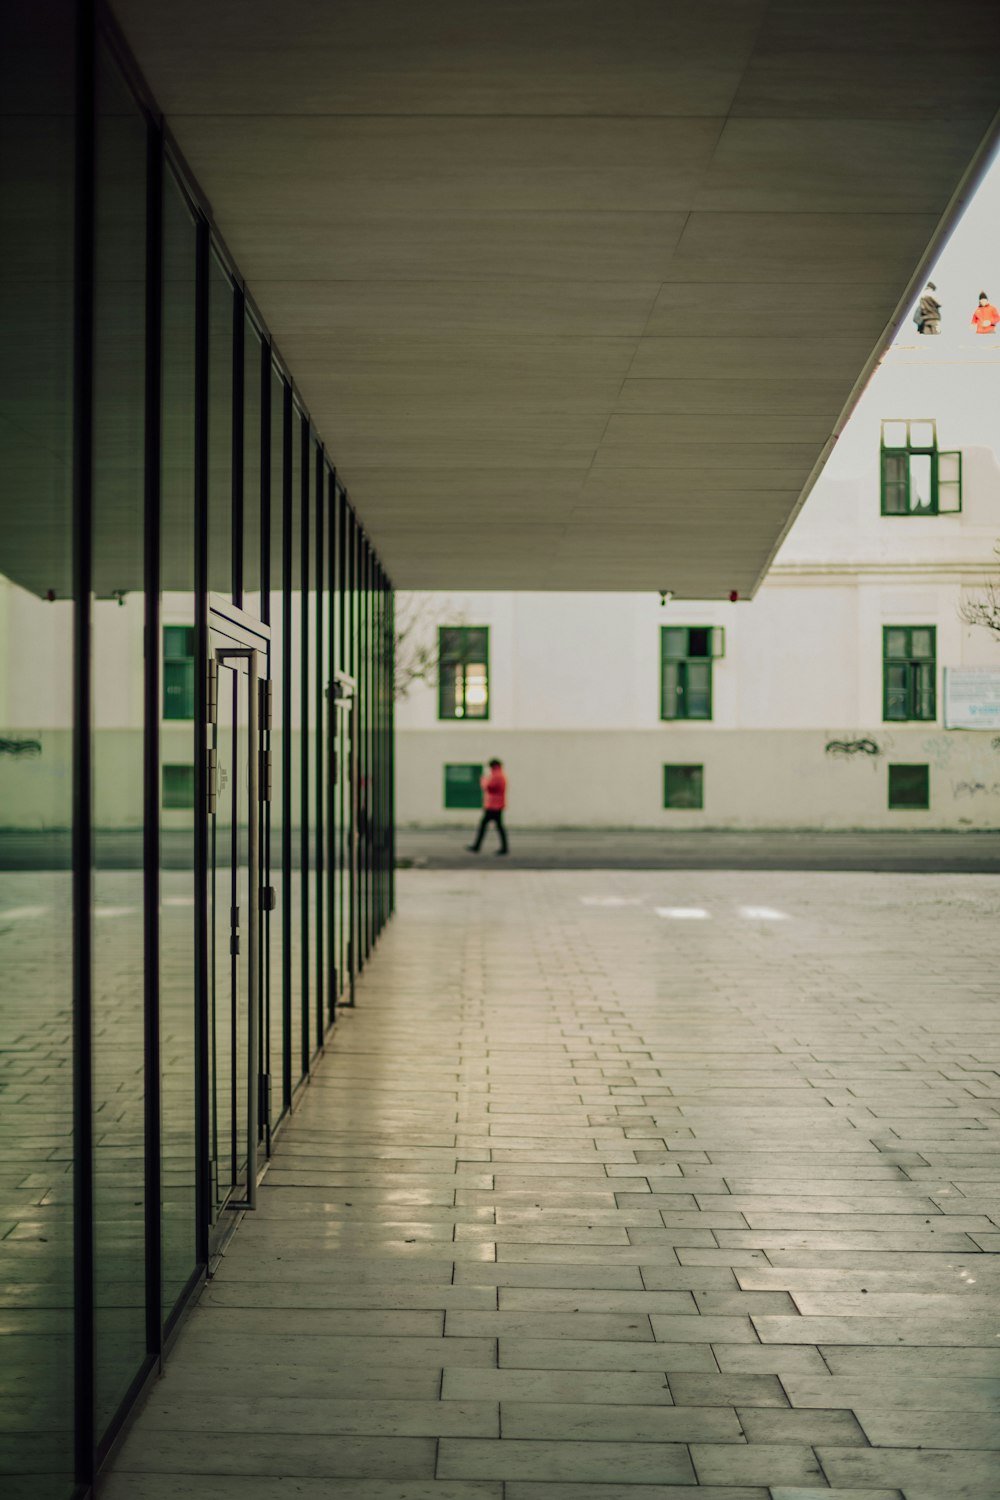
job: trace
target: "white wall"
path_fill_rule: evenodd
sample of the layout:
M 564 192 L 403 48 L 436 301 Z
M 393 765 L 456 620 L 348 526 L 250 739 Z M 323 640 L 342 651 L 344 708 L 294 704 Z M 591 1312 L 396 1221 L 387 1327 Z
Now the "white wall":
M 753 602 L 661 601 L 654 595 L 534 593 L 424 596 L 429 640 L 435 621 L 491 626 L 490 723 L 438 723 L 435 687 L 418 685 L 398 707 L 398 809 L 401 823 L 468 823 L 471 815 L 443 808 L 444 764 L 505 758 L 511 775 L 511 820 L 515 825 L 632 826 L 984 827 L 1000 824 L 1000 759 L 989 733 L 942 730 L 942 666 L 1000 665 L 1000 642 L 960 619 L 960 605 L 997 566 L 993 549 L 1000 534 L 1000 470 L 993 447 L 1000 397 L 1000 349 L 937 353 L 925 342 L 894 348 L 874 378 Z M 883 517 L 880 512 L 879 461 L 881 421 L 935 417 L 940 448 L 963 450 L 963 511 L 957 516 Z M 724 625 L 726 655 L 713 666 L 713 722 L 663 724 L 659 718 L 661 625 Z M 937 627 L 938 723 L 887 726 L 882 720 L 882 629 L 887 624 Z M 888 810 L 886 765 L 896 759 L 931 765 L 931 807 L 927 812 Z M 705 765 L 706 805 L 701 814 L 662 809 L 662 766 L 669 761 Z M 862 738 L 878 743 L 879 756 L 839 760 L 824 750 L 829 740 Z

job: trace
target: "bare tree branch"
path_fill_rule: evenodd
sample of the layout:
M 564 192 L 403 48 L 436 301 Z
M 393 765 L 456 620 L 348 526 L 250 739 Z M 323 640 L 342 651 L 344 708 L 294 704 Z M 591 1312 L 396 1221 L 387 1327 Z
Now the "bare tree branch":
M 1000 578 L 986 578 L 980 592 L 963 600 L 959 607 L 959 615 L 966 623 L 987 629 L 1000 641 Z M 1000 563 L 1000 542 L 994 549 L 994 553 Z
M 419 684 L 436 685 L 438 669 L 437 624 L 442 619 L 459 626 L 466 620 L 463 613 L 452 608 L 449 600 L 436 595 L 397 594 L 394 649 L 395 653 L 395 697 L 398 702 L 407 698 L 412 688 Z

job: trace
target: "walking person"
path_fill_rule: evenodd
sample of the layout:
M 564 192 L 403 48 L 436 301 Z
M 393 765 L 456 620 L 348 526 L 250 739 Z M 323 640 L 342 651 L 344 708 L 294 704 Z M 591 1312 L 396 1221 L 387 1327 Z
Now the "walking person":
M 1000 311 L 990 302 L 985 290 L 979 293 L 978 305 L 974 311 L 971 320 L 977 335 L 993 334 L 1000 319 Z
M 919 300 L 914 319 L 917 325 L 917 332 L 921 335 L 940 335 L 941 317 L 941 305 L 936 295 L 936 287 L 933 282 L 929 282 Z
M 500 839 L 501 847 L 494 852 L 498 855 L 507 855 L 509 851 L 505 828 L 503 822 L 503 813 L 505 808 L 507 783 L 501 760 L 491 759 L 488 771 L 480 780 L 483 793 L 483 810 L 475 841 L 472 845 L 466 846 L 469 852 L 478 853 L 480 849 L 487 827 L 491 822 L 495 824 Z

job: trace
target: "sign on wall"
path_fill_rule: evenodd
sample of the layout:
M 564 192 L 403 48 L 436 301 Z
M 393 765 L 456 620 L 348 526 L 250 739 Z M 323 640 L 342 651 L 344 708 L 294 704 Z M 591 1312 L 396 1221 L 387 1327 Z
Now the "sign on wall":
M 1000 731 L 1000 668 L 984 667 L 944 668 L 944 727 L 948 729 L 972 729 Z

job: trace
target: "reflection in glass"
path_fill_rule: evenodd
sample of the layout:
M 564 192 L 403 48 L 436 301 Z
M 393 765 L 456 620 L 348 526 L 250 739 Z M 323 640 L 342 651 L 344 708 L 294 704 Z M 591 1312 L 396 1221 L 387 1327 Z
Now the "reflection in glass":
M 290 1035 L 289 1043 L 293 1089 L 305 1070 L 303 1051 L 303 909 L 300 871 L 302 823 L 303 627 L 303 589 L 302 540 L 304 523 L 302 446 L 303 440 L 303 418 L 298 408 L 293 406 L 291 428 L 291 489 L 287 501 L 290 513 L 290 534 L 288 636 L 285 664 L 289 685 L 289 711 L 286 717 L 284 740 L 290 768 L 290 796 L 286 811 L 285 836 L 288 840 L 291 857 L 290 883 L 285 893 L 290 915 L 289 944 Z
M 144 929 L 141 870 L 143 817 L 144 587 L 145 194 L 147 127 L 109 53 L 102 45 L 98 54 L 94 407 L 92 655 L 93 662 L 92 735 L 94 818 L 93 1030 L 96 1382 L 97 1431 L 104 1429 L 122 1401 L 145 1356 Z
M 168 1317 L 196 1265 L 194 921 L 195 610 L 194 512 L 196 231 L 193 220 L 176 182 L 168 172 L 164 200 L 161 458 L 161 603 L 164 651 L 161 728 L 162 796 L 160 815 L 160 935 L 162 1236 L 163 1316 Z
M 265 925 L 264 971 L 267 991 L 267 1072 L 270 1079 L 270 1116 L 272 1127 L 288 1105 L 284 1084 L 285 1064 L 283 929 L 286 895 L 282 871 L 282 829 L 286 811 L 282 795 L 283 721 L 283 611 L 284 523 L 285 385 L 276 369 L 271 368 L 270 435 L 269 578 L 266 582 L 271 642 L 270 656 L 273 688 L 271 699 L 272 726 L 270 744 L 272 759 L 272 795 L 268 810 L 270 833 L 268 851 L 271 884 L 276 893 L 276 908 Z
M 0 91 L 4 113 L 0 135 L 0 313 L 5 331 L 0 374 L 0 842 L 0 1088 L 9 1102 L 0 1119 L 0 1313 L 5 1329 L 2 1352 L 0 1491 L 12 1482 L 36 1500 L 61 1500 L 70 1490 L 73 1462 L 73 1291 L 72 986 L 70 837 L 72 814 L 72 499 L 73 51 L 74 7 L 67 0 L 40 6 L 5 7 L 0 52 Z
M 244 341 L 243 472 L 242 540 L 242 607 L 259 619 L 261 607 L 261 469 L 262 461 L 261 438 L 262 402 L 261 396 L 262 358 L 261 339 L 251 318 L 245 314 Z
M 209 281 L 209 394 L 208 431 L 209 457 L 208 487 L 208 585 L 210 593 L 217 593 L 228 599 L 233 597 L 232 449 L 233 399 L 233 341 L 234 291 L 228 274 L 214 254 L 210 258 Z

